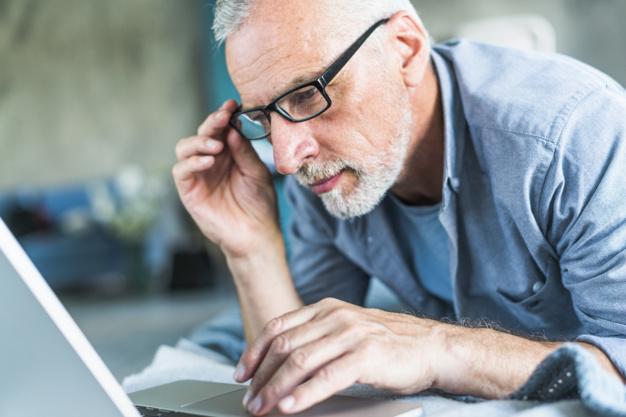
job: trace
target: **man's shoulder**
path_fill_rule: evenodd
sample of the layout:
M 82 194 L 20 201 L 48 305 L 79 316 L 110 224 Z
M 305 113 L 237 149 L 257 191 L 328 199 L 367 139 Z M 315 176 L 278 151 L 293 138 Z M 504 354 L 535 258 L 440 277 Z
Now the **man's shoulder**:
M 594 91 L 602 89 L 623 91 L 622 87 L 607 75 L 577 60 L 555 53 L 525 51 L 465 40 L 457 40 L 435 46 L 434 50 L 446 59 L 457 83 L 467 122 L 471 129 L 491 129 L 529 135 L 552 141 L 556 139 L 572 111 L 583 99 Z

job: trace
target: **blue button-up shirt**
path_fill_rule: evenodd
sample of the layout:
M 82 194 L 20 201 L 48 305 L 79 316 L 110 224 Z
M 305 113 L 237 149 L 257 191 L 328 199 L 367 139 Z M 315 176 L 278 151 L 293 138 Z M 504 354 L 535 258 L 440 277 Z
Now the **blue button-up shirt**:
M 432 56 L 442 95 L 445 129 L 445 158 L 443 196 L 439 218 L 448 233 L 453 300 L 451 304 L 427 292 L 401 252 L 391 226 L 387 199 L 365 217 L 342 221 L 329 215 L 316 195 L 289 179 L 285 190 L 293 211 L 290 223 L 290 269 L 297 287 L 305 303 L 331 296 L 358 304 L 363 303 L 370 277 L 377 276 L 416 312 L 437 318 L 491 320 L 511 330 L 590 342 L 605 350 L 622 374 L 626 376 L 626 94 L 623 88 L 606 75 L 578 61 L 554 54 L 529 53 L 461 40 L 433 47 Z

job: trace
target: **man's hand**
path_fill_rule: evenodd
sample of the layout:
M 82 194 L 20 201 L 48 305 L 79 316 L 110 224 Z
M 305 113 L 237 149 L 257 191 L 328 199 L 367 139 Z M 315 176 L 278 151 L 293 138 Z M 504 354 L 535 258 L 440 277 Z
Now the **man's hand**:
M 270 321 L 258 337 L 244 353 L 237 368 L 235 377 L 240 383 L 253 377 L 246 400 L 246 405 L 253 414 L 260 415 L 266 413 L 278 404 L 280 410 L 285 413 L 299 412 L 358 382 L 404 394 L 414 393 L 431 387 L 434 383 L 433 366 L 437 365 L 431 346 L 441 346 L 440 336 L 436 330 L 437 322 L 404 315 L 357 307 L 337 300 L 327 299 Z
M 229 126 L 229 119 L 238 106 L 235 101 L 229 100 L 216 112 L 210 115 L 198 129 L 197 135 L 180 140 L 176 147 L 176 154 L 179 162 L 173 167 L 173 175 L 182 202 L 202 231 L 207 237 L 220 246 L 227 256 L 235 257 L 244 256 L 262 245 L 267 236 L 279 234 L 277 199 L 268 169 L 260 160 L 250 143 Z
M 430 388 L 437 388 L 453 394 L 470 395 L 485 398 L 501 398 L 511 393 L 525 382 L 539 363 L 562 344 L 535 341 L 487 328 L 468 328 L 407 315 L 362 308 L 333 299 L 326 299 L 316 304 L 305 307 L 271 320 L 242 356 L 235 372 L 235 378 L 239 383 L 253 378 L 244 401 L 246 407 L 255 415 L 265 414 L 276 406 L 284 413 L 299 412 L 356 383 L 364 384 L 402 394 L 414 393 Z M 599 349 L 583 344 L 595 354 L 608 372 L 615 373 L 610 361 Z
M 246 335 L 251 341 L 269 320 L 302 306 L 291 279 L 286 261 L 284 244 L 279 224 L 277 198 L 269 171 L 259 158 L 250 143 L 229 126 L 230 117 L 237 107 L 237 102 L 229 100 L 216 112 L 210 115 L 198 129 L 197 135 L 180 140 L 176 147 L 176 153 L 179 162 L 173 167 L 173 175 L 181 200 L 203 233 L 221 248 L 225 255 L 238 292 Z

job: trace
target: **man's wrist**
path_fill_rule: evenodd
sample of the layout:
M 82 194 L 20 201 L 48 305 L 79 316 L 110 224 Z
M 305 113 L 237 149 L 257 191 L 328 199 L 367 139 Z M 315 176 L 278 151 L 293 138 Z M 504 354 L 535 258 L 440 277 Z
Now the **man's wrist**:
M 242 312 L 247 340 L 251 341 L 269 320 L 293 310 L 301 307 L 302 303 L 297 293 L 289 272 L 282 233 L 278 232 L 267 236 L 263 241 L 263 245 L 253 245 L 257 249 L 235 255 L 226 253 L 226 259 L 236 287 Z
M 275 256 L 274 254 L 285 254 L 285 247 L 282 233 L 279 227 L 271 227 L 250 235 L 244 247 L 231 248 L 220 244 L 220 248 L 229 264 L 239 264 L 244 265 L 252 263 L 256 263 L 266 255 Z

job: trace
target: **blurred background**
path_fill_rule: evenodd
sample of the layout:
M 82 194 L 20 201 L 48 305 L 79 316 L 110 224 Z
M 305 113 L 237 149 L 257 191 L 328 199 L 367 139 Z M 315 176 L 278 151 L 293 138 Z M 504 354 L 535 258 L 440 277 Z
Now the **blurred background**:
M 73 0 L 0 0 L 0 214 L 118 379 L 145 368 L 159 344 L 171 344 L 236 300 L 221 254 L 200 235 L 180 205 L 170 173 L 175 160 L 174 146 L 180 138 L 192 135 L 205 116 L 228 98 L 237 97 L 225 68 L 223 50 L 214 47 L 211 30 L 213 1 L 195 0 L 110 0 L 102 3 Z M 432 36 L 437 42 L 461 36 L 523 48 L 564 53 L 599 68 L 626 86 L 626 24 L 626 0 L 416 0 L 415 4 Z M 271 166 L 271 148 L 260 142 L 257 150 Z M 283 180 L 276 176 L 278 188 Z

